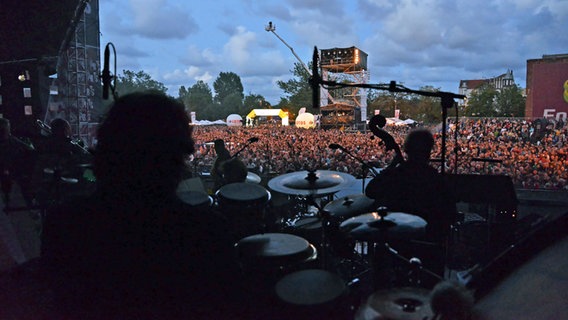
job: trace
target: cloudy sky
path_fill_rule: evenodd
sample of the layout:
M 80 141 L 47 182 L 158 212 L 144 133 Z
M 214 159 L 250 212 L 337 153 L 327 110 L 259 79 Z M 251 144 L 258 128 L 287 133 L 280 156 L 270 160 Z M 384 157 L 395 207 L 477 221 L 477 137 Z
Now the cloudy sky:
M 221 72 L 234 72 L 242 78 L 245 94 L 259 94 L 275 105 L 283 93 L 276 85 L 276 81 L 289 79 L 292 75 L 290 71 L 297 60 L 287 46 L 264 28 L 271 20 L 276 27 L 276 33 L 287 42 L 306 65 L 311 59 L 314 45 L 321 49 L 355 46 L 368 54 L 368 67 L 372 84 L 387 83 L 392 79 L 414 90 L 429 84 L 444 91 L 458 93 L 459 80 L 490 78 L 504 73 L 509 69 L 513 70 L 516 83 L 524 88 L 526 84 L 526 60 L 540 58 L 545 54 L 568 53 L 568 0 L 270 0 L 210 0 L 206 1 L 166 0 L 99 0 L 100 12 L 101 48 L 111 41 L 116 48 L 118 74 L 124 69 L 135 71 L 143 70 L 168 87 L 170 95 L 177 96 L 180 85 L 190 87 L 199 79 L 211 84 Z

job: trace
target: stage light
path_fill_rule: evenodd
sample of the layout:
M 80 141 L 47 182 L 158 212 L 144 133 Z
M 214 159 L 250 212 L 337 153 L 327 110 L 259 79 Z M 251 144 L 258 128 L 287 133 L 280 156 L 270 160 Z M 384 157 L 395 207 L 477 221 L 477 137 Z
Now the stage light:
M 26 70 L 24 71 L 18 75 L 18 80 L 24 82 L 22 81 L 30 80 L 30 75 L 28 70 Z

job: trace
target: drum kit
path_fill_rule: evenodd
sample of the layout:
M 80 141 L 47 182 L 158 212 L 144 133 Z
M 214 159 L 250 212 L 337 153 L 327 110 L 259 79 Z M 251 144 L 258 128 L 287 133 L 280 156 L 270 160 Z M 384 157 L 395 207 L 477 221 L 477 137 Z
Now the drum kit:
M 321 306 L 321 301 L 315 301 L 331 295 L 325 302 L 333 301 L 353 289 L 347 284 L 364 282 L 365 274 L 373 280 L 365 289 L 368 299 L 358 303 L 357 319 L 422 319 L 431 315 L 426 289 L 397 286 L 377 286 L 375 277 L 376 261 L 385 259 L 385 255 L 399 255 L 396 251 L 388 246 L 387 240 L 405 241 L 418 238 L 424 235 L 427 224 L 421 217 L 401 212 L 389 212 L 384 208 L 374 208 L 374 201 L 363 194 L 356 194 L 325 201 L 338 192 L 347 188 L 355 181 L 354 177 L 343 172 L 316 170 L 289 173 L 277 176 L 267 182 L 268 189 L 263 187 L 256 175 L 250 175 L 245 182 L 224 185 L 214 193 L 215 202 L 208 196 L 199 200 L 187 193 L 184 201 L 198 205 L 216 205 L 229 219 L 235 229 L 236 242 L 235 246 L 243 273 L 250 278 L 250 282 L 260 290 L 270 290 L 277 293 L 280 302 L 297 306 L 304 304 Z M 316 212 L 298 212 L 282 219 L 275 229 L 267 228 L 266 218 L 273 192 L 303 199 L 316 208 Z M 348 260 L 355 256 L 359 259 L 367 259 L 366 269 L 359 274 L 346 276 L 337 270 L 338 262 Z M 367 244 L 367 251 L 356 251 L 356 243 Z M 324 294 L 317 294 L 323 288 L 332 288 Z M 348 255 L 336 254 L 349 251 Z

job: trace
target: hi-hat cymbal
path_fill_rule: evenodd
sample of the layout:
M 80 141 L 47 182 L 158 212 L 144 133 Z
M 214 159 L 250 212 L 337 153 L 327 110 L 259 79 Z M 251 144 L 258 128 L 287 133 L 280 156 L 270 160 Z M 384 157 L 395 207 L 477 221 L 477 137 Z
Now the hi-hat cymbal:
M 427 223 L 424 219 L 418 216 L 400 212 L 390 212 L 384 217 L 377 212 L 372 212 L 350 218 L 341 223 L 340 230 L 346 232 L 356 240 L 365 241 L 371 241 L 383 239 L 386 237 L 390 239 L 411 239 L 419 237 L 424 234 Z
M 385 319 L 415 320 L 432 319 L 433 315 L 430 305 L 430 293 L 427 289 L 419 288 L 404 287 L 385 290 L 381 290 L 374 293 L 368 298 L 366 302 L 358 311 L 355 318 L 356 320 Z
M 370 198 L 363 194 L 356 194 L 354 195 L 349 195 L 330 202 L 324 206 L 325 211 L 329 212 L 331 216 L 337 218 L 342 221 L 349 218 L 369 212 L 374 204 L 374 200 Z
M 340 172 L 323 170 L 309 171 L 304 170 L 285 174 L 276 177 L 270 180 L 268 183 L 269 188 L 277 192 L 278 192 L 290 195 L 327 195 L 335 193 L 355 181 L 354 177 L 346 173 Z

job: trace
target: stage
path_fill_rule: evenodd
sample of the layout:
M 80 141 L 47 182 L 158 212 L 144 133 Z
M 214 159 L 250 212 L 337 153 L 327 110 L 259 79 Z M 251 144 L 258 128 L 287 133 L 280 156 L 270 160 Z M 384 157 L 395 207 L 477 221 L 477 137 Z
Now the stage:
M 493 258 L 484 260 L 484 264 L 475 270 L 477 291 L 476 303 L 474 308 L 477 319 L 555 319 L 568 317 L 568 306 L 563 295 L 568 289 L 568 242 L 566 235 L 568 208 L 568 193 L 563 191 L 523 190 L 516 189 L 516 195 L 518 200 L 517 219 L 510 225 L 513 229 L 499 231 L 510 232 L 513 240 L 510 244 L 505 244 Z M 41 217 L 38 210 L 0 211 L 0 270 L 5 273 L 40 256 Z M 355 179 L 330 196 L 329 201 L 361 195 L 369 180 Z M 286 206 L 289 196 L 272 190 L 271 201 L 282 206 Z M 458 272 L 464 270 L 448 270 L 445 276 L 449 279 L 458 280 Z M 14 195 L 11 206 L 18 207 L 23 206 L 23 199 Z M 196 184 L 192 182 L 190 188 L 205 190 L 206 182 L 201 181 Z M 268 181 L 264 179 L 257 184 L 268 189 Z M 4 209 L 3 201 L 0 205 Z

